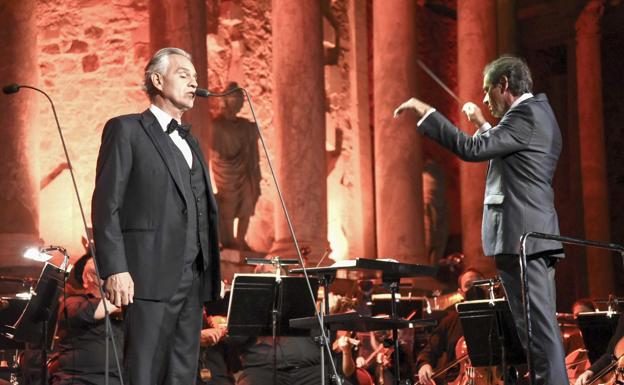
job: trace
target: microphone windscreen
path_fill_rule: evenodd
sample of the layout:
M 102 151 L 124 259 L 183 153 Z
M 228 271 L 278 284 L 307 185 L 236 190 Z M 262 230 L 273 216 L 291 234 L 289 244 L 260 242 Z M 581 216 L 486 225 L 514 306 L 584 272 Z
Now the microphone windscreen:
M 209 97 L 211 94 L 208 90 L 201 88 L 196 88 L 195 95 L 201 97 Z
M 3 87 L 3 92 L 6 94 L 11 94 L 16 93 L 19 91 L 20 87 L 20 85 L 16 84 L 10 84 Z

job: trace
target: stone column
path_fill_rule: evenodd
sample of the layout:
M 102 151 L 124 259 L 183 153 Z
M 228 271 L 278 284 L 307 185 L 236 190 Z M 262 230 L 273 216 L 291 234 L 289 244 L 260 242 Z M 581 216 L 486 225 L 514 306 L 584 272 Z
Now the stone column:
M 518 50 L 517 21 L 517 0 L 496 0 L 497 14 L 497 39 L 498 53 L 499 55 L 508 54 L 516 54 Z
M 205 88 L 210 87 L 207 83 L 208 76 L 207 51 L 206 37 L 207 33 L 206 18 L 206 5 L 205 1 L 149 0 L 150 29 L 150 44 L 151 56 L 161 48 L 170 47 L 175 47 L 183 49 L 191 54 L 193 63 L 197 72 L 199 87 Z M 207 154 L 208 148 L 209 110 L 207 101 L 197 98 L 193 109 L 185 113 L 183 120 L 193 125 L 193 133 L 202 145 L 203 150 Z
M 275 162 L 277 175 L 300 245 L 310 249 L 308 260 L 312 263 L 320 258 L 327 247 L 327 193 L 325 147 L 325 114 L 324 71 L 322 37 L 322 21 L 320 3 L 316 0 L 272 0 L 273 65 L 273 102 L 275 134 Z M 275 239 L 271 253 L 291 257 L 296 253 L 280 203 L 276 200 L 274 205 L 275 225 Z
M 416 129 L 416 120 L 407 113 L 399 119 L 393 119 L 393 110 L 404 101 L 416 94 L 416 73 L 419 69 L 416 62 L 416 2 L 412 0 L 393 0 L 390 7 L 387 2 L 377 0 L 373 1 L 373 72 L 374 94 L 374 140 L 377 246 L 377 258 L 394 258 L 405 262 L 420 263 L 428 263 L 428 258 L 425 254 L 424 241 L 421 138 Z
M 610 233 L 604 135 L 600 38 L 600 22 L 604 9 L 604 0 L 592 0 L 586 6 L 575 23 L 576 35 L 576 67 L 579 134 L 580 144 L 580 160 L 584 214 L 585 237 L 592 240 L 610 241 Z M 605 297 L 613 291 L 613 271 L 610 253 L 593 248 L 587 248 L 587 265 L 589 294 L 593 297 Z
M 483 96 L 482 82 L 483 78 L 482 72 L 485 65 L 496 57 L 497 47 L 496 8 L 496 0 L 485 0 L 479 1 L 459 0 L 457 4 L 458 12 L 458 95 L 462 103 L 471 101 L 480 106 L 488 120 L 494 124 L 494 118 L 487 112 L 487 108 L 482 104 Z M 487 162 L 477 163 L 460 162 L 460 169 L 461 209 L 462 231 L 462 246 L 465 257 L 465 265 L 477 268 L 487 274 L 494 273 L 495 269 L 493 260 L 488 257 L 484 257 L 481 240 L 481 228 Z M 460 119 L 460 127 L 471 134 L 477 131 L 462 112 Z
M 36 104 L 43 96 L 27 89 L 22 89 L 19 93 L 10 95 L 0 95 L 0 123 L 3 128 L 0 144 L 0 180 L 2 194 L 0 200 L 0 270 L 11 269 L 12 274 L 16 273 L 15 266 L 30 266 L 22 256 L 23 250 L 26 246 L 37 245 L 39 237 L 39 190 L 37 164 L 38 145 L 35 134 L 36 126 L 34 115 Z M 0 62 L 0 79 L 5 83 L 16 83 L 36 86 L 38 67 L 37 58 L 35 4 L 34 0 L 4 2 L 0 9 L 0 40 L 4 42 L 0 47 L 0 55 L 5 59 Z
M 349 19 L 350 48 L 349 52 L 350 58 L 349 75 L 351 99 L 351 111 L 352 126 L 358 131 L 354 138 L 354 148 L 353 155 L 356 159 L 357 170 L 352 177 L 355 185 L 354 194 L 357 209 L 348 225 L 353 229 L 349 241 L 351 255 L 372 258 L 376 255 L 375 240 L 375 213 L 373 167 L 373 145 L 370 122 L 369 67 L 369 47 L 366 0 L 356 0 L 349 3 L 348 15 Z

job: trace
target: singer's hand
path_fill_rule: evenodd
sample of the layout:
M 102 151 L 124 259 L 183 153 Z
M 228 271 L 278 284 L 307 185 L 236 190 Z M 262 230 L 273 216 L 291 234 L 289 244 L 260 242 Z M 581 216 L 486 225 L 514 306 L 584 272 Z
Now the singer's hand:
M 120 273 L 114 274 L 105 279 L 104 285 L 105 293 L 107 299 L 117 307 L 125 306 L 133 302 L 134 292 L 134 284 L 129 272 L 124 272 Z
M 395 109 L 394 114 L 394 118 L 396 118 L 405 110 L 410 110 L 414 111 L 418 119 L 422 118 L 429 109 L 431 109 L 431 106 L 415 98 L 411 98 Z
M 216 345 L 225 335 L 225 329 L 221 328 L 209 328 L 201 330 L 200 341 L 200 345 L 203 347 L 207 347 Z
M 462 112 L 467 116 L 468 120 L 474 124 L 477 129 L 487 122 L 484 117 L 480 108 L 476 104 L 471 102 L 466 102 L 462 108 Z

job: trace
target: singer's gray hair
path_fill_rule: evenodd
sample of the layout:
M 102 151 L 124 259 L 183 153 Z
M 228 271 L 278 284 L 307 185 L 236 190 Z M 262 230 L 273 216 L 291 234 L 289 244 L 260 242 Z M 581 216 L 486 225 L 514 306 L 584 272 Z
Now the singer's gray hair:
M 168 68 L 170 55 L 180 55 L 185 57 L 191 61 L 191 55 L 187 52 L 179 48 L 167 47 L 168 48 L 163 48 L 156 52 L 145 67 L 144 80 L 144 84 L 143 88 L 151 100 L 156 95 L 157 91 L 152 82 L 151 75 L 155 73 L 164 74 Z
M 511 56 L 502 56 L 486 65 L 483 74 L 487 82 L 493 85 L 499 84 L 501 80 L 502 76 L 504 76 L 508 79 L 509 89 L 512 95 L 519 96 L 525 93 L 532 92 L 533 83 L 530 70 L 527 64 L 522 58 Z

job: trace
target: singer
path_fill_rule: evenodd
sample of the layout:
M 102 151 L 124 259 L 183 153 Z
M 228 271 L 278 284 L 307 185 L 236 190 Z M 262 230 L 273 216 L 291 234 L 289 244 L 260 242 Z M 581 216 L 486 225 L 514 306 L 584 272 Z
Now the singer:
M 484 254 L 495 257 L 496 265 L 503 282 L 522 342 L 525 342 L 526 329 L 523 316 L 519 262 L 520 236 L 529 231 L 559 234 L 558 218 L 555 209 L 552 182 L 562 145 L 560 130 L 546 95 L 542 94 L 533 95 L 531 73 L 525 62 L 520 58 L 503 56 L 485 66 L 483 80 L 484 104 L 488 106 L 493 116 L 501 120 L 495 128 L 485 121 L 480 109 L 473 103 L 466 103 L 462 109 L 468 118 L 478 129 L 474 136 L 464 133 L 434 109 L 420 100 L 412 98 L 400 105 L 395 111 L 395 117 L 405 110 L 411 110 L 419 117 L 418 131 L 452 151 L 463 160 L 475 162 L 488 161 L 489 165 L 486 181 L 482 227 L 482 243 Z M 531 310 L 531 324 L 534 337 L 532 349 L 536 384 L 565 385 L 569 384 L 564 363 L 564 352 L 555 313 L 555 262 L 563 256 L 562 244 L 549 240 L 530 240 L 527 244 L 528 275 Z
M 128 383 L 133 385 L 156 384 L 195 384 L 199 350 L 199 339 L 202 323 L 202 304 L 215 299 L 220 295 L 220 258 L 218 244 L 218 214 L 205 159 L 197 140 L 190 132 L 190 126 L 183 125 L 181 120 L 183 113 L 193 107 L 197 85 L 197 75 L 189 54 L 179 48 L 163 48 L 152 57 L 145 69 L 144 86 L 152 105 L 142 113 L 120 116 L 111 119 L 105 124 L 97 163 L 96 182 L 92 203 L 92 216 L 97 259 L 107 298 L 116 306 L 126 306 L 124 317 L 126 332 L 124 365 Z

